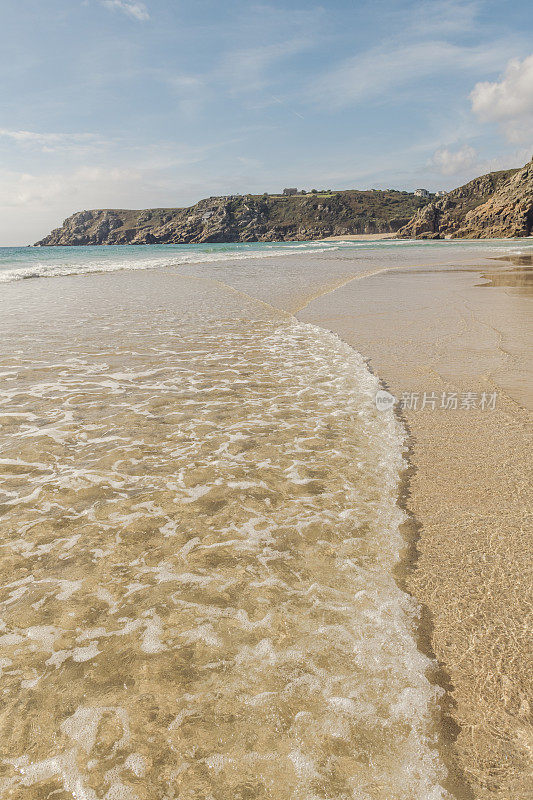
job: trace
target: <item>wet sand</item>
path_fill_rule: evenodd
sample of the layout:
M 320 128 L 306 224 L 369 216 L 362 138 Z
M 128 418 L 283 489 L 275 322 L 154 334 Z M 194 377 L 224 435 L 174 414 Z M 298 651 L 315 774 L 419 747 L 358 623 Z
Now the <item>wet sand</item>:
M 0 298 L 0 413 L 0 497 L 2 525 L 0 612 L 1 683 L 0 736 L 0 797 L 4 800 L 330 800 L 451 800 L 438 746 L 439 688 L 432 679 L 432 664 L 416 645 L 417 606 L 394 579 L 403 543 L 397 497 L 404 436 L 391 410 L 383 414 L 374 403 L 378 384 L 358 354 L 335 336 L 215 280 L 163 270 L 124 271 L 8 283 Z M 300 297 L 299 276 L 309 283 L 301 257 L 289 282 Z M 271 264 L 248 266 L 256 284 L 272 272 Z M 332 266 L 326 262 L 327 275 L 317 270 L 330 287 Z M 279 272 L 287 278 L 287 261 L 280 258 Z M 236 263 L 235 274 L 243 280 L 247 271 Z
M 175 484 L 176 454 L 160 459 L 161 439 L 173 434 L 179 407 L 167 395 L 189 390 L 176 369 L 177 327 L 190 319 L 175 303 L 206 310 L 213 292 L 215 307 L 226 297 L 231 322 L 243 310 L 289 321 L 289 314 L 332 331 L 370 359 L 370 366 L 396 398 L 405 394 L 418 407 L 399 411 L 409 434 L 409 460 L 400 497 L 409 519 L 404 525 L 405 551 L 396 580 L 417 598 L 422 609 L 418 646 L 439 665 L 427 673 L 431 684 L 447 688 L 439 728 L 440 752 L 451 774 L 445 786 L 457 800 L 522 800 L 528 797 L 528 683 L 525 617 L 528 609 L 527 427 L 531 421 L 532 382 L 527 360 L 531 306 L 531 261 L 519 256 L 514 263 L 491 256 L 490 248 L 445 244 L 407 246 L 390 244 L 383 250 L 318 252 L 253 261 L 182 265 L 176 269 L 75 276 L 10 284 L 4 296 L 5 320 L 17 332 L 25 329 L 16 315 L 32 319 L 39 336 L 28 327 L 24 348 L 7 350 L 27 358 L 34 348 L 49 377 L 29 376 L 40 392 L 54 374 L 69 385 L 50 389 L 48 456 L 65 460 L 60 489 L 44 475 L 42 515 L 29 533 L 31 547 L 15 537 L 15 558 L 45 572 L 30 613 L 23 588 L 8 589 L 9 614 L 19 614 L 21 627 L 30 625 L 27 649 L 20 649 L 20 639 L 9 640 L 18 658 L 36 658 L 27 675 L 15 663 L 7 666 L 15 683 L 24 679 L 24 728 L 12 725 L 12 712 L 6 703 L 4 718 L 13 751 L 5 799 L 71 791 L 80 763 L 96 796 L 160 797 L 177 776 L 165 771 L 179 749 L 190 750 L 192 778 L 205 786 L 197 796 L 208 796 L 207 777 L 221 797 L 253 796 L 258 767 L 251 761 L 251 781 L 218 770 L 232 770 L 232 761 L 207 762 L 202 747 L 213 753 L 239 741 L 228 708 L 234 708 L 234 690 L 201 693 L 222 716 L 223 725 L 181 727 L 183 708 L 174 708 L 177 675 L 188 683 L 220 666 L 208 651 L 219 644 L 201 627 L 200 660 L 176 661 L 174 611 L 168 604 L 185 600 L 167 585 L 178 578 L 167 562 L 191 562 L 189 569 L 233 568 L 234 560 L 187 546 L 195 531 L 186 496 L 183 531 L 174 531 L 175 499 L 160 484 L 167 464 Z M 104 490 L 114 502 L 87 520 L 78 545 L 79 514 L 98 500 L 100 491 L 87 483 L 87 451 L 102 471 Z M 427 800 L 430 791 L 397 789 L 380 779 L 368 796 Z M 397 655 L 400 664 L 382 671 L 387 692 L 409 662 L 387 633 L 384 651 Z M 213 523 L 227 515 L 216 485 L 212 501 L 200 492 L 195 501 Z M 239 512 L 250 512 L 250 488 L 238 471 L 229 498 Z M 334 751 L 349 778 L 368 782 L 370 771 L 353 765 L 354 747 Z M 331 666 L 337 635 L 325 648 L 314 636 L 313 616 L 305 606 L 297 620 L 310 627 L 318 656 Z M 44 674 L 37 669 L 54 631 L 38 622 L 58 622 L 62 631 Z M 379 631 L 373 620 L 365 631 L 350 608 L 347 618 L 367 646 Z M 265 738 L 274 715 L 249 717 L 251 736 Z M 205 601 L 205 589 L 185 583 L 188 613 Z M 77 596 L 56 610 L 64 591 L 50 591 L 48 571 Z M 394 768 L 390 780 L 418 780 L 414 757 L 405 755 L 406 777 Z M 230 445 L 230 457 L 260 462 L 253 446 Z M 242 357 L 244 342 L 235 349 L 245 365 L 267 363 L 257 346 Z M 124 540 L 107 549 L 109 534 L 124 510 Z M 201 305 L 188 298 L 182 280 L 203 286 Z M 246 636 L 263 637 L 251 612 L 242 618 Z M 133 458 L 118 486 L 108 486 L 110 472 Z M 90 414 L 89 441 L 81 438 L 80 418 L 71 414 Z M 273 749 L 277 753 L 273 775 L 279 775 L 280 737 L 276 721 Z M 123 408 L 128 418 L 106 422 L 101 413 Z M 83 451 L 82 475 L 72 476 L 72 456 Z M 16 474 L 14 490 L 31 491 L 27 475 Z M 289 782 L 276 782 L 277 795 L 296 797 Z M 311 462 L 330 453 L 320 441 L 310 455 Z M 309 417 L 308 408 L 294 423 L 300 437 Z M 333 530 L 338 531 L 341 505 L 334 499 Z M 10 420 L 13 425 L 34 425 L 25 413 Z M 95 559 L 86 584 L 77 586 L 86 565 Z M 403 708 L 408 717 L 419 714 L 412 698 Z M 341 471 L 335 466 L 331 491 L 340 488 Z M 287 549 L 294 560 L 299 541 L 287 538 Z M 308 742 L 320 744 L 320 734 L 307 727 Z M 340 796 L 339 770 L 329 796 Z M 203 463 L 192 483 L 206 483 Z M 31 760 L 31 772 L 19 758 L 21 747 Z M 303 775 L 299 785 L 306 800 L 311 796 Z M 175 731 L 166 724 L 175 714 L 181 720 Z M 131 429 L 133 443 L 114 435 Z M 30 496 L 28 514 L 42 513 Z M 228 640 L 233 648 L 238 628 L 234 622 Z M 155 537 L 146 554 L 145 535 L 151 531 Z M 77 745 L 76 763 L 70 757 L 70 739 Z M 340 580 L 333 561 L 326 574 Z M 129 580 L 123 608 L 120 585 Z M 56 758 L 51 776 L 50 736 Z M 121 460 L 119 448 L 137 448 Z M 135 693 L 130 685 L 131 675 L 140 676 Z M 263 670 L 264 651 L 257 650 L 257 662 Z M 107 618 L 109 631 L 93 625 Z M 300 375 L 300 367 L 292 365 L 287 375 Z M 299 393 L 290 388 L 288 408 Z M 302 710 L 302 700 L 295 696 L 293 709 Z M 314 564 L 307 552 L 301 568 Z M 286 647 L 285 617 L 279 621 Z M 360 665 L 373 667 L 372 653 Z M 88 723 L 91 741 L 82 743 Z M 368 735 L 356 724 L 355 737 Z M 442 393 L 451 408 L 440 408 Z M 362 704 L 370 697 L 367 679 Z M 57 559 L 47 548 L 61 548 Z M 130 484 L 136 499 L 131 511 Z M 194 439 L 202 449 L 205 436 Z M 107 453 L 109 432 L 114 443 Z M 220 473 L 227 482 L 227 464 Z
M 298 317 L 333 330 L 367 357 L 389 391 L 413 407 L 418 393 L 417 407 L 399 410 L 409 433 L 409 463 L 402 500 L 408 512 L 406 568 L 398 578 L 423 606 L 420 646 L 436 657 L 441 669 L 438 679 L 448 690 L 442 720 L 459 797 L 481 800 L 525 800 L 530 797 L 532 730 L 529 716 L 530 678 L 527 617 L 531 604 L 530 480 L 530 432 L 533 382 L 526 355 L 531 352 L 531 259 L 521 257 L 511 263 L 506 259 L 484 259 L 459 267 L 395 269 L 349 283 L 303 308 Z M 442 392 L 452 407 L 451 393 L 457 393 L 458 408 L 440 409 Z M 495 409 L 486 407 L 495 392 Z M 426 391 L 426 408 L 421 409 Z

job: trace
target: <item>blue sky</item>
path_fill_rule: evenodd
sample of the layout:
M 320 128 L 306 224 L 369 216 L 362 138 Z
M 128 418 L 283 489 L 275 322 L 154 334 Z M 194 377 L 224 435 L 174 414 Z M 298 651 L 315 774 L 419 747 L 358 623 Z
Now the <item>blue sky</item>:
M 235 0 L 4 0 L 0 33 L 0 58 L 2 70 L 0 132 L 0 245 L 32 243 L 77 209 L 107 207 L 181 206 L 209 195 L 280 190 L 284 186 L 342 188 L 451 188 L 485 171 L 524 163 L 533 153 L 533 22 L 530 3 L 520 0 L 396 0 L 253 3 Z

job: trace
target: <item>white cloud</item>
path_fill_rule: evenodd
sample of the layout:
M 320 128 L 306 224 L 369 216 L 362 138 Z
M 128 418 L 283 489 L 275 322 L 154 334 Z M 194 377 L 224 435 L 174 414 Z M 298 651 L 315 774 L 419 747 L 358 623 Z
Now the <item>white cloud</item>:
M 113 168 L 101 166 L 83 166 L 71 171 L 62 171 L 41 173 L 5 171 L 0 172 L 0 241 L 3 245 L 31 243 L 41 238 L 68 216 L 77 210 L 107 207 L 128 208 L 157 206 L 169 198 L 170 193 L 161 180 L 158 172 L 130 167 Z
M 442 175 L 454 175 L 465 172 L 473 167 L 478 161 L 478 156 L 476 150 L 470 146 L 465 144 L 461 148 L 454 150 L 444 147 L 437 149 L 432 157 L 431 164 L 437 168 Z
M 146 5 L 142 2 L 135 0 L 101 0 L 102 5 L 110 9 L 120 11 L 140 21 L 144 21 L 150 18 Z
M 26 244 L 40 239 L 69 215 L 78 210 L 98 208 L 143 208 L 167 206 L 171 207 L 188 205 L 206 196 L 242 191 L 245 185 L 233 185 L 236 180 L 235 162 L 216 161 L 225 170 L 218 175 L 208 157 L 213 148 L 169 142 L 159 142 L 150 147 L 121 143 L 120 151 L 106 163 L 82 164 L 70 169 L 62 159 L 60 168 L 44 171 L 36 164 L 34 168 L 25 167 L 23 171 L 0 170 L 0 244 Z M 216 146 L 224 147 L 224 141 L 219 141 Z
M 24 146 L 36 148 L 44 152 L 55 152 L 61 150 L 72 150 L 83 152 L 93 148 L 102 146 L 106 143 L 96 135 L 91 133 L 45 133 L 33 131 L 4 129 L 0 128 L 0 140 L 5 139 Z
M 531 150 L 526 148 L 518 148 L 512 151 L 504 152 L 492 158 L 481 158 L 475 149 L 465 144 L 455 149 L 444 146 L 437 149 L 430 160 L 424 168 L 424 174 L 428 174 L 428 166 L 431 173 L 436 172 L 450 180 L 443 180 L 445 187 L 438 188 L 454 188 L 478 176 L 491 172 L 513 168 L 520 167 L 531 157 Z
M 124 168 L 120 169 L 84 166 L 70 172 L 50 172 L 42 174 L 7 171 L 0 172 L 0 240 L 3 245 L 28 244 L 41 238 L 75 210 L 106 207 L 144 207 L 145 203 L 139 202 L 143 192 L 148 192 L 150 200 L 161 194 L 159 189 L 149 184 L 150 175 L 142 174 L 139 170 Z
M 533 54 L 523 60 L 513 59 L 509 62 L 503 75 L 499 81 L 493 82 L 481 82 L 476 84 L 471 94 L 472 109 L 482 121 L 495 121 L 501 124 L 505 134 L 509 140 L 516 143 L 530 141 L 532 137 L 533 119 Z
M 5 208 L 21 206 L 25 208 L 58 202 L 62 204 L 84 203 L 93 198 L 98 199 L 101 205 L 107 205 L 105 199 L 118 193 L 123 196 L 141 181 L 141 172 L 130 169 L 113 169 L 84 166 L 70 173 L 37 174 L 8 172 L 3 172 L 0 187 L 0 208 Z
M 395 48 L 375 48 L 348 59 L 316 82 L 310 91 L 311 98 L 318 102 L 337 108 L 347 107 L 373 97 L 377 97 L 424 78 L 445 74 L 454 71 L 462 72 L 476 70 L 487 70 L 502 62 L 502 47 L 495 46 L 462 47 L 443 41 L 426 40 Z

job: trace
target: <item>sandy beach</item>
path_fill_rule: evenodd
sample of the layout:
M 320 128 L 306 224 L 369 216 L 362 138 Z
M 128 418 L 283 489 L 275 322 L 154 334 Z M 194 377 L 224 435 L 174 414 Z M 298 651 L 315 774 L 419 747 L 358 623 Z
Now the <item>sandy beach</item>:
M 398 579 L 423 607 L 419 646 L 440 665 L 434 680 L 446 689 L 441 726 L 442 745 L 454 795 L 462 800 L 524 800 L 529 797 L 532 738 L 528 699 L 531 695 L 528 660 L 528 616 L 531 606 L 531 467 L 530 463 L 533 380 L 531 369 L 531 338 L 532 264 L 530 255 L 499 256 L 493 244 L 456 243 L 430 245 L 408 256 L 399 241 L 376 267 L 363 255 L 328 263 L 329 282 L 313 286 L 311 262 L 303 284 L 296 284 L 290 272 L 252 290 L 256 297 L 292 312 L 299 319 L 332 331 L 365 356 L 384 387 L 406 406 L 397 410 L 409 436 L 408 467 L 400 500 L 410 519 L 405 526 L 406 553 Z M 230 284 L 250 292 L 251 284 L 235 272 Z M 443 393 L 448 408 L 441 408 Z M 517 240 L 518 253 L 525 243 Z
M 11 799 L 81 795 L 88 800 L 186 798 L 302 800 L 357 797 L 381 800 L 527 800 L 530 740 L 527 640 L 531 556 L 528 537 L 528 433 L 532 406 L 530 366 L 531 258 L 527 242 L 393 242 L 256 246 L 248 252 L 183 247 L 60 249 L 11 255 L 0 298 L 2 413 L 0 476 L 4 537 L 0 607 L 3 629 L 0 796 Z M 379 384 L 397 399 L 396 410 L 376 407 Z
M 2 84 L 0 235 L 0 800 L 533 800 L 533 446 L 533 16 L 524 2 L 476 0 L 377 2 L 179 2 L 168 0 L 11 1 L 0 27 Z
M 395 238 L 396 234 L 394 233 L 377 233 L 375 234 L 362 234 L 339 236 L 324 237 L 323 241 L 377 241 Z
M 392 270 L 350 283 L 304 308 L 298 317 L 332 329 L 369 358 L 369 363 L 392 394 L 405 400 L 401 416 L 409 432 L 409 461 L 402 501 L 410 516 L 404 532 L 409 542 L 405 569 L 399 578 L 422 605 L 421 647 L 436 657 L 441 668 L 437 680 L 447 688 L 443 724 L 456 797 L 480 800 L 525 800 L 529 797 L 532 733 L 529 720 L 530 674 L 528 663 L 527 615 L 531 607 L 531 522 L 528 492 L 531 412 L 533 380 L 526 360 L 530 333 L 531 259 L 517 257 L 512 261 L 482 258 L 464 265 Z M 458 398 L 458 408 L 440 409 L 442 395 Z M 482 398 L 497 395 L 494 409 L 483 408 Z M 461 408 L 461 398 L 471 397 L 471 407 Z

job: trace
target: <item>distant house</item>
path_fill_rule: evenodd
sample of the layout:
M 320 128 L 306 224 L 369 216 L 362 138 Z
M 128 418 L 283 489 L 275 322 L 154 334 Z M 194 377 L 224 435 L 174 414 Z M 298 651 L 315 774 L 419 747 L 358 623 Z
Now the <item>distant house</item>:
M 436 197 L 440 197 L 444 196 L 449 192 L 443 191 L 445 190 L 440 190 L 435 193 L 436 195 Z
M 298 189 L 296 188 L 285 188 L 283 191 L 283 195 L 286 196 L 293 196 L 298 194 Z
M 414 194 L 416 195 L 414 196 L 425 198 L 429 198 L 430 194 L 428 190 L 426 189 L 420 188 L 415 190 Z

